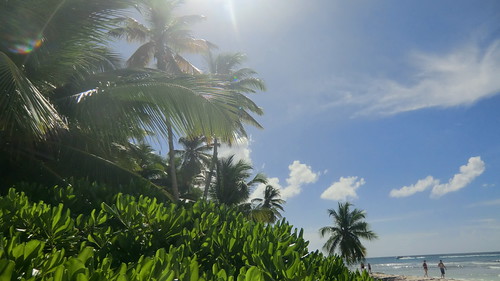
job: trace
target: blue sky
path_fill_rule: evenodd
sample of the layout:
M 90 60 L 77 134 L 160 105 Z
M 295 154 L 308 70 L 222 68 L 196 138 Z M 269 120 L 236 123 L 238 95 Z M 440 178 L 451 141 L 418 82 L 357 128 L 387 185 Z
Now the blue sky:
M 250 97 L 265 110 L 265 115 L 257 118 L 265 130 L 248 128 L 251 138 L 224 152 L 234 153 L 251 162 L 257 171 L 267 174 L 286 200 L 284 217 L 296 227 L 303 228 L 311 250 L 321 248 L 325 240 L 319 237 L 318 228 L 332 224 L 326 209 L 337 207 L 337 202 L 347 200 L 367 212 L 367 220 L 380 238 L 365 244 L 371 257 L 381 256 L 482 251 L 500 251 L 500 0 L 411 1 L 261 0 L 186 0 L 179 12 L 183 14 L 204 14 L 208 20 L 193 27 L 195 35 L 217 44 L 221 52 L 245 52 L 248 57 L 247 65 L 257 71 L 267 84 L 268 91 Z

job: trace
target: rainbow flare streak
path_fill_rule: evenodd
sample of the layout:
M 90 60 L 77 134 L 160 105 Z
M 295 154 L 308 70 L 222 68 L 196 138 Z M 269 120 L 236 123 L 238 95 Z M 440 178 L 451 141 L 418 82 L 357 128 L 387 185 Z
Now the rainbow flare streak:
M 32 52 L 34 50 L 38 48 L 42 45 L 42 40 L 40 39 L 35 40 L 31 39 L 32 40 L 25 40 L 25 42 L 17 44 L 14 44 L 13 47 L 9 47 L 8 50 L 13 53 L 22 54 L 28 54 Z

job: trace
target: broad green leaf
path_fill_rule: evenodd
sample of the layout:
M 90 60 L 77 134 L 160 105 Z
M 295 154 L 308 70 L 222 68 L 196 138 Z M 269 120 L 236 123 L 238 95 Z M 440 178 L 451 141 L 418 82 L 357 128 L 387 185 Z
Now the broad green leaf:
M 192 260 L 190 264 L 190 281 L 198 281 L 199 277 L 199 271 L 198 262 L 197 264 L 196 260 Z
M 15 266 L 15 262 L 10 260 L 9 260 L 4 259 L 0 260 L 0 280 L 4 281 L 12 280 L 12 275 L 14 271 Z

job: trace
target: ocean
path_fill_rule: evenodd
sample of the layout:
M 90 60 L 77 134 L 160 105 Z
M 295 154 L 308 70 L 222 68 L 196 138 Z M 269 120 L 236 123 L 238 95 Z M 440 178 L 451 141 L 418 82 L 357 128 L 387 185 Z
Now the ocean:
M 428 277 L 440 278 L 440 272 L 437 265 L 441 259 L 447 268 L 445 277 L 464 280 L 477 281 L 500 281 L 500 252 L 489 252 L 487 253 L 473 253 L 451 254 L 424 255 L 374 258 L 367 258 L 365 264 L 370 263 L 373 272 L 379 272 L 394 275 L 402 275 L 423 276 L 424 273 L 422 264 L 426 259 L 428 267 Z

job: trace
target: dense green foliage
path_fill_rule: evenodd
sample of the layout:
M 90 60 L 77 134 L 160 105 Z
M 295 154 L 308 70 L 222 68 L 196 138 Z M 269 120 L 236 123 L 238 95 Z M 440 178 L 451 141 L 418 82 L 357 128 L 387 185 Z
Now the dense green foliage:
M 0 200 L 0 280 L 209 280 L 371 280 L 367 274 L 350 273 L 339 257 L 325 257 L 319 252 L 308 252 L 307 247 L 308 242 L 303 239 L 302 233 L 283 220 L 273 225 L 252 222 L 236 211 L 224 205 L 218 206 L 213 203 L 201 202 L 190 204 L 165 204 L 155 197 L 137 196 L 114 192 L 106 187 L 78 182 L 72 186 L 45 188 L 43 193 L 36 190 L 40 187 L 26 185 L 10 189 Z M 141 192 L 148 193 L 148 189 L 142 186 Z M 133 188 L 123 188 L 133 194 Z M 46 201 L 38 201 L 41 197 Z

